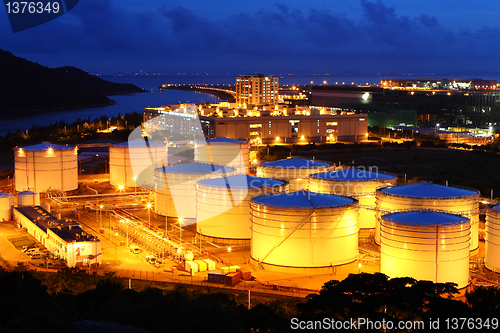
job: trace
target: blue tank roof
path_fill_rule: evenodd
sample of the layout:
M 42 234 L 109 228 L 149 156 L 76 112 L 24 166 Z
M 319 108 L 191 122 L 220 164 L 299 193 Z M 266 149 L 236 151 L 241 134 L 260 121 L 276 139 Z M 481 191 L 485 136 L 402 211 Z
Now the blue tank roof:
M 36 192 L 28 191 L 25 191 L 17 193 L 17 195 L 35 195 L 39 193 Z
M 111 145 L 114 147 L 121 147 L 128 148 L 126 147 L 138 148 L 142 148 L 147 146 L 154 147 L 161 147 L 161 146 L 165 147 L 166 145 L 161 143 L 153 142 L 148 141 L 147 144 L 145 140 L 132 140 L 134 141 L 129 141 L 121 143 L 113 144 Z
M 437 198 L 441 199 L 465 197 L 470 197 L 474 196 L 479 195 L 479 191 L 471 189 L 460 188 L 449 186 L 438 185 L 430 183 L 414 183 L 416 184 L 402 185 L 389 188 L 379 190 L 388 194 L 393 195 L 416 198 Z
M 280 160 L 261 163 L 260 165 L 264 167 L 285 168 L 315 168 L 326 167 L 330 166 L 330 164 L 322 162 L 311 160 L 299 158 L 291 158 L 285 159 Z
M 213 139 L 206 140 L 206 143 L 210 144 L 214 143 L 231 144 L 237 144 L 246 143 L 246 141 L 239 140 L 227 138 L 225 137 L 217 137 Z
M 44 151 L 49 149 L 50 147 L 54 150 L 72 150 L 76 148 L 73 146 L 66 146 L 48 143 L 44 142 L 45 143 L 42 143 L 30 146 L 17 148 L 19 149 L 22 148 L 22 150 L 27 151 Z
M 421 210 L 422 211 L 417 211 L 398 213 L 393 213 L 387 214 L 382 216 L 385 220 L 396 223 L 406 225 L 420 226 L 453 225 L 465 223 L 465 222 L 470 221 L 465 217 L 458 215 L 431 211 Z
M 493 207 L 491 208 L 499 211 L 500 211 L 500 205 L 498 205 Z
M 354 199 L 348 197 L 312 192 L 302 190 L 296 192 L 271 195 L 265 195 L 253 198 L 252 201 L 259 204 L 270 207 L 290 209 L 303 209 L 326 208 L 333 208 L 355 203 Z
M 258 177 L 246 175 L 234 175 L 229 177 L 221 178 L 207 179 L 199 181 L 198 184 L 201 184 L 205 186 L 219 187 L 223 188 L 230 187 L 228 188 L 249 189 L 256 189 L 261 188 L 265 186 L 270 187 L 280 186 L 286 183 L 280 180 Z
M 13 196 L 13 194 L 4 192 L 0 192 L 0 198 L 4 198 Z
M 230 172 L 234 171 L 234 168 L 226 166 L 221 166 L 207 163 L 197 162 L 193 162 L 191 163 L 181 164 L 173 166 L 167 167 L 160 167 L 155 169 L 155 171 L 166 173 L 189 174 L 206 174 L 214 172 Z
M 361 170 L 353 168 L 349 168 L 331 172 L 312 174 L 311 177 L 321 179 L 327 180 L 350 181 L 364 181 L 375 180 L 384 181 L 395 180 L 398 176 L 376 172 L 372 172 L 365 170 Z

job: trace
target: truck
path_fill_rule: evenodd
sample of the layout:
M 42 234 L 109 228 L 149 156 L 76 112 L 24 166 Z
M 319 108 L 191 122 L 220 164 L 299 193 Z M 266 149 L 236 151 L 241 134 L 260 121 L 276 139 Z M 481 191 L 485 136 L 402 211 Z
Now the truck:
M 136 245 L 132 245 L 131 247 L 130 245 L 130 251 L 135 254 L 139 254 L 140 252 L 140 248 L 137 246 Z

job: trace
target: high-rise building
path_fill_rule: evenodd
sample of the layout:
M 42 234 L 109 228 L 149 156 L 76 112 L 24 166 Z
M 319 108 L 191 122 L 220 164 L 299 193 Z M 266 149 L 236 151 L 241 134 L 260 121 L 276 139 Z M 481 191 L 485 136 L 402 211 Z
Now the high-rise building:
M 276 77 L 260 74 L 247 74 L 236 78 L 236 103 L 241 106 L 269 104 L 278 104 L 278 97 L 279 79 Z

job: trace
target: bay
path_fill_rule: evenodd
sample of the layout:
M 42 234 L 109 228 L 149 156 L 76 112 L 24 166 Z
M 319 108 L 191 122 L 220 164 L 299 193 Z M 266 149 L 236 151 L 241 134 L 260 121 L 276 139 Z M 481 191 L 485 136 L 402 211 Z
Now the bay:
M 42 112 L 36 115 L 19 119 L 0 121 L 0 136 L 4 136 L 8 132 L 14 132 L 19 129 L 23 131 L 29 130 L 33 125 L 46 126 L 64 119 L 69 124 L 79 118 L 84 119 L 90 118 L 92 120 L 104 116 L 111 117 L 136 111 L 141 113 L 145 107 L 152 107 L 180 103 L 201 103 L 206 102 L 215 103 L 221 101 L 217 97 L 207 94 L 197 92 L 176 90 L 161 90 L 157 88 L 163 84 L 204 84 L 211 85 L 235 83 L 235 76 L 231 75 L 148 75 L 138 76 L 101 76 L 106 80 L 119 83 L 131 83 L 146 90 L 148 92 L 123 95 L 108 96 L 117 102 L 113 105 L 104 107 L 79 109 L 56 112 Z M 412 78 L 418 77 L 414 75 L 397 76 L 377 75 L 302 75 L 277 75 L 281 86 L 317 84 L 327 84 L 332 85 L 339 84 L 379 85 L 381 79 Z M 458 75 L 453 77 L 460 78 L 463 76 Z M 448 75 L 438 77 L 452 77 Z M 492 79 L 490 76 L 483 79 Z M 431 74 L 425 77 L 433 77 Z

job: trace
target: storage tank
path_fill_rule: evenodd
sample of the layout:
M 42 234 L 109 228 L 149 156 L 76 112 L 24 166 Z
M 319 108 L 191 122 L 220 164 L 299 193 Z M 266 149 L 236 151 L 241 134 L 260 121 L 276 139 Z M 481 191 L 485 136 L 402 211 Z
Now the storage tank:
M 167 148 L 165 144 L 151 142 L 147 142 L 143 140 L 135 140 L 109 146 L 109 157 L 110 185 L 115 186 L 154 188 L 154 169 L 161 166 L 162 160 L 164 165 L 168 165 Z
M 370 171 L 352 168 L 338 170 L 324 173 L 317 173 L 309 176 L 309 191 L 316 192 L 339 195 L 352 196 L 359 200 L 359 229 L 374 229 L 376 224 L 376 212 L 375 193 L 377 189 L 395 185 L 397 181 L 396 175 L 374 171 Z
M 261 177 L 270 178 L 283 179 L 290 182 L 290 191 L 297 191 L 301 189 L 307 189 L 308 178 L 310 174 L 329 171 L 331 169 L 331 165 L 325 162 L 318 161 L 299 158 L 289 158 L 280 160 L 260 163 L 257 168 L 257 176 Z
M 17 193 L 17 206 L 21 207 L 22 206 L 40 206 L 40 197 L 39 193 L 30 191 L 25 191 Z
M 471 229 L 471 251 L 478 249 L 479 225 L 479 204 L 480 194 L 478 190 L 469 188 L 438 185 L 430 182 L 419 182 L 382 189 L 376 190 L 376 206 L 379 211 L 377 217 L 384 212 L 396 212 L 399 210 L 409 210 L 428 209 L 448 211 L 465 216 L 470 219 Z M 375 232 L 375 242 L 380 245 L 379 223 L 377 222 Z
M 217 138 L 206 140 L 206 142 L 197 143 L 194 152 L 194 157 L 195 161 L 212 164 L 223 165 L 234 167 L 237 173 L 246 173 L 249 171 L 250 163 L 250 144 L 246 141 L 232 139 L 224 137 L 217 137 Z
M 251 258 L 258 263 L 265 264 L 265 269 L 276 270 L 282 270 L 286 268 L 322 268 L 345 264 L 356 260 L 358 253 L 358 203 L 356 199 L 333 195 L 317 193 L 302 190 L 297 192 L 260 196 L 251 199 Z
M 486 213 L 485 234 L 485 258 L 484 260 L 486 268 L 496 272 L 500 270 L 500 206 L 496 206 L 492 207 L 488 207 Z
M 10 193 L 0 192 L 0 221 L 9 221 L 13 218 L 12 217 L 13 197 L 15 197 Z
M 196 183 L 199 179 L 220 177 L 224 173 L 226 176 L 234 174 L 234 168 L 198 162 L 182 164 L 169 167 L 162 167 L 154 169 L 155 187 L 154 199 L 155 203 L 155 213 L 161 215 L 175 218 L 192 219 L 196 219 Z
M 230 243 L 242 243 L 249 242 L 251 237 L 250 224 L 250 201 L 253 197 L 266 194 L 272 194 L 286 191 L 287 185 L 286 181 L 243 175 L 235 175 L 230 177 L 201 180 L 197 184 L 196 198 L 197 224 L 197 231 L 200 236 L 206 240 Z
M 30 190 L 38 192 L 43 192 L 49 190 L 71 191 L 78 188 L 78 172 L 77 147 L 57 145 L 48 143 L 42 143 L 36 145 L 25 147 L 15 149 L 15 183 L 16 191 L 21 191 Z
M 457 284 L 459 289 L 468 286 L 469 272 L 470 228 L 469 219 L 463 216 L 439 212 L 422 210 L 407 212 L 386 214 L 381 217 L 380 224 L 381 241 L 380 256 L 380 271 L 392 278 L 409 276 L 418 280 L 427 280 L 437 283 L 453 282 Z

